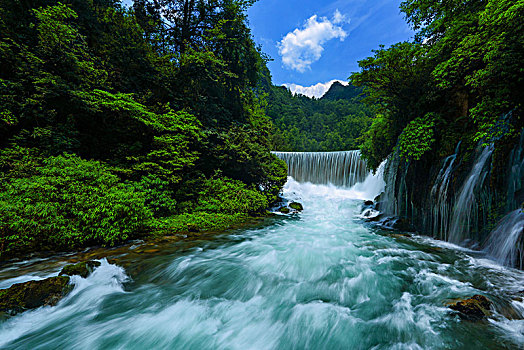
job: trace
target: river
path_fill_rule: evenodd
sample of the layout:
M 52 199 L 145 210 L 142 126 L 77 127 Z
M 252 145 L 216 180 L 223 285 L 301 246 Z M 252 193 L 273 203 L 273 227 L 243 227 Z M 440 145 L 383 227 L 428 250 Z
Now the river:
M 361 188 L 343 189 L 325 185 L 301 184 L 290 179 L 285 188 L 284 197 L 301 201 L 306 209 L 300 214 L 278 217 L 263 225 L 232 231 L 196 245 L 149 254 L 125 269 L 102 259 L 102 264 L 89 278 L 73 277 L 74 291 L 54 307 L 46 307 L 24 313 L 0 322 L 0 348 L 7 349 L 417 349 L 511 349 L 524 347 L 524 321 L 515 318 L 524 316 L 524 303 L 513 298 L 524 288 L 524 273 L 518 270 L 502 267 L 479 253 L 427 238 L 394 234 L 369 226 L 359 218 L 361 203 L 366 194 Z M 475 294 L 487 295 L 501 309 L 508 308 L 511 312 L 496 312 L 488 321 L 474 322 L 462 320 L 445 305 L 454 299 L 470 297 Z M 24 275 L 0 281 L 0 288 L 37 276 L 24 270 Z M 60 269 L 56 266 L 47 275 L 56 275 Z

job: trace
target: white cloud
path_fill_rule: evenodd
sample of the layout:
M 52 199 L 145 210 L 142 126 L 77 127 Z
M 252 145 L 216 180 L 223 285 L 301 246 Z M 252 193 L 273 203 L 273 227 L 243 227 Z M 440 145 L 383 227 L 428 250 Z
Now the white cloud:
M 282 57 L 283 64 L 288 68 L 303 72 L 310 68 L 311 64 L 317 61 L 321 58 L 324 49 L 323 45 L 328 41 L 337 38 L 343 41 L 348 35 L 340 25 L 347 22 L 346 17 L 336 10 L 331 21 L 325 17 L 319 18 L 316 14 L 309 18 L 302 29 L 297 28 L 293 31 L 288 33 L 284 37 L 278 44 L 279 53 Z
M 333 83 L 337 81 L 344 85 L 348 85 L 348 81 L 336 80 L 332 80 L 325 83 L 318 83 L 314 85 L 306 87 L 292 83 L 290 84 L 282 84 L 286 87 L 294 94 L 301 94 L 310 97 L 314 97 L 319 98 L 323 96 L 329 89 Z
M 349 23 L 349 19 L 344 15 L 337 9 L 336 10 L 333 16 L 333 23 L 336 24 Z

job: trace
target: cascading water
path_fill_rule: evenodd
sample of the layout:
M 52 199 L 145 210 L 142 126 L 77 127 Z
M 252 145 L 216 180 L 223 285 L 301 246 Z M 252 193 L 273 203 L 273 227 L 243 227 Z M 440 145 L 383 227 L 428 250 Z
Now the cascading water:
M 444 159 L 443 164 L 438 174 L 430 193 L 429 204 L 433 215 L 427 216 L 431 221 L 431 229 L 432 236 L 447 241 L 449 228 L 451 207 L 449 203 L 448 192 L 450 182 L 460 147 L 460 141 L 455 150 L 454 154 Z
M 520 136 L 520 141 L 510 153 L 508 175 L 509 173 L 507 193 L 507 200 L 506 209 L 509 211 L 519 207 L 524 201 L 524 130 Z
M 521 208 L 513 211 L 504 217 L 490 234 L 485 247 L 488 255 L 501 264 L 508 266 L 516 267 L 522 269 L 524 260 L 524 241 L 524 214 Z
M 477 201 L 475 194 L 477 186 L 481 186 L 489 171 L 485 166 L 489 159 L 493 151 L 493 145 L 483 148 L 476 160 L 463 185 L 457 194 L 453 209 L 448 241 L 455 243 L 460 243 L 467 239 L 471 224 L 476 220 Z
M 360 151 L 355 150 L 353 151 L 331 152 L 273 152 L 276 156 L 285 161 L 288 167 L 288 174 L 297 181 L 302 182 L 309 182 L 315 184 L 330 184 L 343 187 L 349 187 L 365 180 L 369 173 L 367 169 L 366 164 L 360 157 Z
M 383 186 L 380 170 L 350 188 L 297 182 L 290 178 L 284 189 L 284 198 L 302 202 L 305 210 L 299 214 L 277 217 L 257 227 L 239 229 L 205 240 L 134 244 L 126 251 L 113 252 L 116 263 L 124 262 L 127 271 L 102 259 L 102 264 L 89 278 L 73 277 L 74 291 L 54 307 L 45 307 L 0 320 L 0 349 L 198 349 L 442 349 L 456 348 L 487 349 L 512 349 L 524 346 L 524 320 L 514 318 L 524 317 L 524 302 L 510 299 L 523 289 L 524 272 L 499 266 L 466 249 L 425 238 L 394 236 L 366 225 L 358 218 L 363 198 L 372 198 Z M 476 294 L 485 295 L 497 304 L 504 295 L 513 306 L 511 318 L 495 309 L 487 322 L 464 322 L 445 305 L 457 298 L 466 298 Z M 13 283 L 58 274 L 58 257 L 38 262 L 17 263 L 0 269 L 0 286 L 7 287 Z

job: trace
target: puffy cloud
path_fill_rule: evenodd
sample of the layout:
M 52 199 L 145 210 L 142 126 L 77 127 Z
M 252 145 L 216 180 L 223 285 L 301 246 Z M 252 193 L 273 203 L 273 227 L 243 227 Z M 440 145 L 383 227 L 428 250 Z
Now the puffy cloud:
M 303 72 L 310 68 L 311 64 L 317 61 L 321 58 L 325 43 L 330 40 L 339 38 L 342 42 L 348 35 L 340 25 L 348 21 L 345 16 L 340 13 L 341 12 L 336 9 L 332 21 L 325 17 L 319 18 L 316 14 L 308 19 L 302 29 L 297 28 L 293 31 L 285 35 L 283 39 L 278 44 L 279 53 L 282 57 L 283 64 L 288 68 Z
M 332 80 L 325 83 L 318 83 L 314 85 L 305 87 L 300 85 L 294 84 L 282 84 L 286 87 L 294 94 L 301 94 L 310 97 L 314 97 L 319 98 L 323 96 L 329 89 L 334 82 L 337 81 L 344 85 L 348 85 L 347 81 L 336 80 Z

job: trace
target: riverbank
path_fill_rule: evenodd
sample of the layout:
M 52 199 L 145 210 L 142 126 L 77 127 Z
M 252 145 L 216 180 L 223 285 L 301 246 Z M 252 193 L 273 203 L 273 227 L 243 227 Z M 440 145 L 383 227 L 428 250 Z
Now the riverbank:
M 362 202 L 356 191 L 320 185 L 301 184 L 291 181 L 285 187 L 285 198 L 302 202 L 305 210 L 298 215 L 278 217 L 260 225 L 232 230 L 209 239 L 183 240 L 165 244 L 139 243 L 125 251 L 112 250 L 117 260 L 108 257 L 88 278 L 73 276 L 74 290 L 54 307 L 46 307 L 18 315 L 0 323 L 0 347 L 7 349 L 22 347 L 46 349 L 59 344 L 66 348 L 99 349 L 122 347 L 130 349 L 161 348 L 234 349 L 254 347 L 259 349 L 320 348 L 417 348 L 432 349 L 455 348 L 512 349 L 523 345 L 522 320 L 501 312 L 509 304 L 514 311 L 523 303 L 518 294 L 524 280 L 523 272 L 498 265 L 477 252 L 425 237 L 392 235 L 386 231 L 364 225 L 358 216 Z M 447 305 L 477 295 L 485 296 L 495 304 L 489 318 L 473 322 L 464 320 Z M 11 267 L 23 278 L 34 274 L 57 274 L 61 266 L 49 264 L 46 272 L 39 270 L 46 263 L 28 262 Z
M 52 266 L 53 269 L 64 264 L 95 259 L 123 256 L 128 253 L 145 254 L 159 251 L 163 246 L 181 242 L 190 242 L 209 239 L 223 233 L 238 229 L 251 227 L 259 225 L 272 218 L 275 215 L 269 212 L 264 215 L 255 216 L 243 215 L 215 215 L 207 213 L 196 213 L 192 215 L 182 215 L 166 220 L 166 228 L 162 230 L 151 232 L 140 237 L 114 246 L 90 246 L 80 249 L 39 251 L 13 256 L 0 262 L 0 268 L 8 268 L 27 261 L 36 262 L 50 260 L 62 261 Z M 0 279 L 7 277 L 0 274 Z M 29 266 L 34 266 L 30 262 Z

